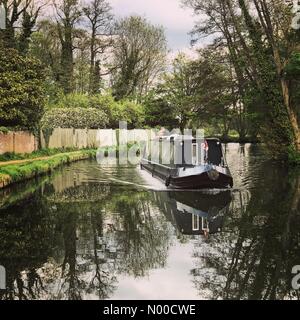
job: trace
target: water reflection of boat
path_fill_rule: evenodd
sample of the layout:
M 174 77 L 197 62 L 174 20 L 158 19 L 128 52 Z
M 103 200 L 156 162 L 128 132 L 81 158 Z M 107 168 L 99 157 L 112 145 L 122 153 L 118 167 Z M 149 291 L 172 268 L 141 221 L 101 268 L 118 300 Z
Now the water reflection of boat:
M 141 168 L 147 170 L 154 176 L 163 180 L 167 187 L 171 187 L 177 189 L 191 189 L 214 188 L 225 188 L 233 186 L 233 180 L 224 156 L 221 143 L 218 139 L 208 139 L 204 140 L 196 139 L 191 136 L 184 136 L 177 135 L 168 137 L 161 137 L 151 142 L 150 148 L 145 148 L 141 163 Z
M 158 192 L 154 193 L 154 197 L 158 205 L 162 209 L 168 220 L 172 222 L 181 233 L 187 235 L 204 235 L 213 234 L 221 231 L 223 224 L 224 216 L 231 202 L 232 198 L 230 191 L 226 191 L 215 194 L 207 194 L 196 192 L 178 192 Z

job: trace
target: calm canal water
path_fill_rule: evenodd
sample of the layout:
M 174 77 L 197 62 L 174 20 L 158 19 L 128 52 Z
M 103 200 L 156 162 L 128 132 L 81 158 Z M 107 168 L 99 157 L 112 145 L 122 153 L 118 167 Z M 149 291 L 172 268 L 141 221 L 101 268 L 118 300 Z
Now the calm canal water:
M 82 161 L 57 170 L 51 175 L 11 187 L 0 191 L 0 264 L 5 266 L 7 274 L 7 292 L 0 292 L 1 299 L 284 299 L 299 298 L 299 292 L 292 290 L 292 267 L 300 264 L 300 214 L 299 210 L 300 184 L 299 172 L 285 169 L 271 162 L 259 146 L 250 145 L 228 144 L 226 148 L 228 162 L 234 178 L 234 190 L 215 193 L 209 192 L 166 191 L 164 185 L 136 167 L 126 166 L 99 165 L 94 161 Z

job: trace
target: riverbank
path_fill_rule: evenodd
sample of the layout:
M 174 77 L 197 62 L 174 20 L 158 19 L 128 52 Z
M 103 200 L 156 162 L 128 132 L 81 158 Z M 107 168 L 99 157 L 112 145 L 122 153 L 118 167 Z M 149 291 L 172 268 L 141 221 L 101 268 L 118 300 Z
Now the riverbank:
M 27 159 L 23 159 L 21 155 L 15 155 L 21 159 L 19 160 L 13 160 L 0 162 L 0 189 L 15 183 L 23 181 L 48 173 L 52 171 L 60 166 L 74 162 L 91 158 L 95 158 L 99 149 L 86 149 L 76 151 L 56 153 L 61 149 L 49 150 L 47 152 L 48 154 L 57 153 L 55 155 L 41 157 L 42 154 L 46 154 L 45 151 L 36 152 L 26 156 Z M 100 148 L 104 153 L 106 157 L 114 151 L 118 157 L 119 152 L 124 149 L 130 148 L 133 145 L 129 144 L 122 146 L 118 146 L 104 147 Z M 40 154 L 40 158 L 36 156 Z
M 56 168 L 62 165 L 77 161 L 88 159 L 96 156 L 97 150 L 91 149 L 86 150 L 82 150 L 73 152 L 62 153 L 51 156 L 22 160 L 18 160 L 3 162 L 0 165 L 0 188 L 3 188 L 11 184 L 29 179 L 50 172 Z
M 27 160 L 40 158 L 44 158 L 64 153 L 69 153 L 73 152 L 80 151 L 80 149 L 72 148 L 56 148 L 52 149 L 46 148 L 45 149 L 41 149 L 33 152 L 31 153 L 22 153 L 24 154 L 18 153 L 8 152 L 0 155 L 0 164 L 5 163 L 9 161 L 22 160 Z

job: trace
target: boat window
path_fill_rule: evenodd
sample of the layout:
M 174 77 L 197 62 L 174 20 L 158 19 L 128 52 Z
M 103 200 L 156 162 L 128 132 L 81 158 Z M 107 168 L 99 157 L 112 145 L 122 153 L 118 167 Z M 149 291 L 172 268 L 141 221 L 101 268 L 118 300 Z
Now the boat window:
M 184 145 L 183 141 L 175 141 L 174 144 L 174 162 L 175 166 L 182 166 L 182 165 L 184 161 L 183 149 Z
M 198 215 L 194 215 L 193 213 L 192 218 L 192 230 L 195 231 L 199 231 L 200 229 L 200 219 Z
M 148 159 L 149 157 L 149 145 L 145 143 L 140 145 L 142 157 L 145 159 Z
M 193 165 L 197 165 L 198 163 L 198 144 L 196 143 L 195 142 L 192 146 L 192 163 Z
M 170 163 L 173 167 L 175 165 L 174 150 L 174 143 L 171 143 L 170 146 Z
M 153 162 L 159 163 L 160 159 L 160 142 L 158 141 L 151 141 L 151 147 L 150 158 L 149 160 Z
M 160 163 L 164 165 L 170 165 L 171 163 L 171 145 L 170 141 L 166 140 L 161 143 L 161 156 Z
M 204 231 L 208 231 L 209 233 L 209 223 L 207 218 L 203 218 L 202 216 L 201 220 L 202 218 L 202 230 Z

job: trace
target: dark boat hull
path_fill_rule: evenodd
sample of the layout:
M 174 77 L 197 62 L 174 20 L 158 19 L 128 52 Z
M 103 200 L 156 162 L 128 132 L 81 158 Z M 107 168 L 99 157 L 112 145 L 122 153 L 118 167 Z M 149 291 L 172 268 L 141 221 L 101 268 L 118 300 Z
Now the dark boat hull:
M 232 186 L 232 178 L 228 176 L 224 175 L 220 175 L 220 177 L 215 181 L 211 180 L 206 173 L 188 177 L 175 177 L 170 179 L 170 184 L 169 186 L 174 188 L 177 189 L 200 189 L 211 188 L 215 189 L 223 188 L 227 188 Z
M 221 167 L 210 165 L 205 165 L 188 168 L 171 168 L 163 165 L 152 163 L 147 160 L 141 161 L 141 168 L 149 171 L 152 175 L 160 179 L 165 182 L 166 186 L 176 189 L 218 189 L 228 188 L 233 186 L 233 180 L 229 170 L 227 167 Z

